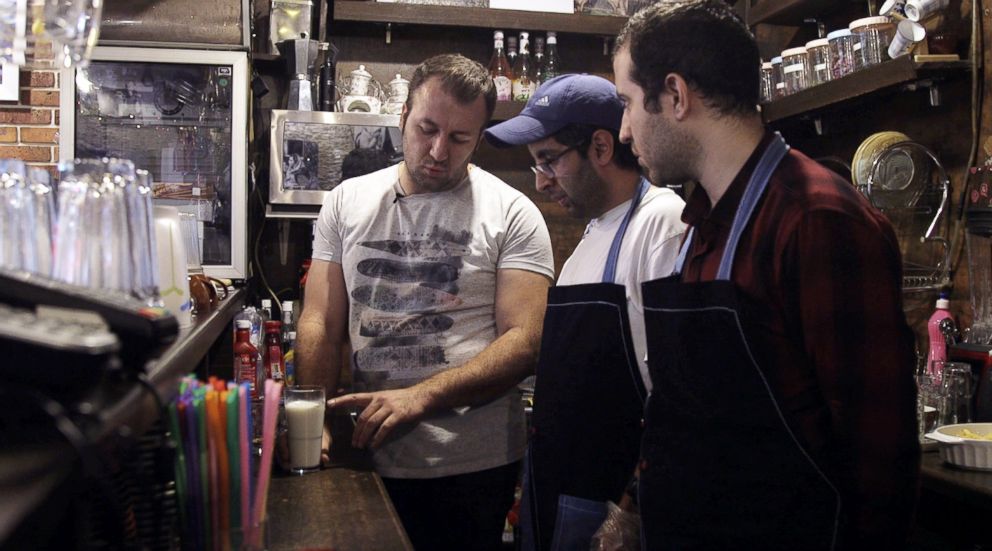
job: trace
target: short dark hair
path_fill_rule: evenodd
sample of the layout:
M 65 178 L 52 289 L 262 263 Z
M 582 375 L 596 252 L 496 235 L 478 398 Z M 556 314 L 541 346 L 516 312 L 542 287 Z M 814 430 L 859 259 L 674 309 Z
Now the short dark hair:
M 587 158 L 587 149 L 591 141 L 593 133 L 598 130 L 604 130 L 610 133 L 613 139 L 614 145 L 613 161 L 621 168 L 640 172 L 640 166 L 629 143 L 622 143 L 619 138 L 619 132 L 615 129 L 599 127 L 591 125 L 573 123 L 567 125 L 551 136 L 557 141 L 568 147 L 575 147 L 582 158 Z
M 662 0 L 644 8 L 631 17 L 617 38 L 614 54 L 628 47 L 632 62 L 631 79 L 643 89 L 645 94 L 644 105 L 649 112 L 659 112 L 658 98 L 668 74 L 676 73 L 682 76 L 690 86 L 702 96 L 710 107 L 725 115 L 749 115 L 755 113 L 759 102 L 760 76 L 760 56 L 754 36 L 729 5 L 724 0 Z
M 477 62 L 458 54 L 441 54 L 430 58 L 418 65 L 414 72 L 410 82 L 406 106 L 408 110 L 412 110 L 412 103 L 415 91 L 432 77 L 438 77 L 445 92 L 451 95 L 461 104 L 470 104 L 480 96 L 484 98 L 486 110 L 486 119 L 482 127 L 491 119 L 496 104 L 496 91 L 494 83 L 487 69 Z

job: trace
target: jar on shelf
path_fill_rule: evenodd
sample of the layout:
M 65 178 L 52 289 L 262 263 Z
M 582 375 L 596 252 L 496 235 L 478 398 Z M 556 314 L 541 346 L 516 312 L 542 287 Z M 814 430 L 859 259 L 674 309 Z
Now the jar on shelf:
M 784 84 L 784 91 L 785 95 L 790 95 L 803 90 L 808 86 L 809 67 L 808 63 L 807 50 L 805 47 L 796 47 L 782 51 L 782 76 Z
M 829 33 L 827 39 L 830 47 L 831 75 L 833 79 L 837 79 L 852 73 L 857 69 L 855 50 L 854 47 L 855 39 L 850 29 L 840 29 Z
M 766 103 L 774 99 L 775 87 L 774 67 L 770 61 L 761 63 L 760 80 L 760 99 L 761 103 Z
M 785 96 L 785 85 L 783 81 L 782 66 L 783 60 L 782 56 L 777 56 L 772 58 L 771 62 L 772 66 L 773 88 L 774 93 L 772 99 L 778 99 Z
M 867 67 L 881 63 L 888 59 L 887 50 L 895 30 L 895 26 L 889 18 L 884 16 L 874 16 L 855 20 L 850 23 L 849 27 L 855 37 L 856 44 L 854 48 L 859 48 L 859 56 L 862 62 L 862 67 Z
M 827 38 L 821 38 L 808 42 L 806 45 L 809 67 L 809 75 L 808 82 L 809 86 L 815 86 L 832 80 L 832 71 L 831 52 L 829 42 Z

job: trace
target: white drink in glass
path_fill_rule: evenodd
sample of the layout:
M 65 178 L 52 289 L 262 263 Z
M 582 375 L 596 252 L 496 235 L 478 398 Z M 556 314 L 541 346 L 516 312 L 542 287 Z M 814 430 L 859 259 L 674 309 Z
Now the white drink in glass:
M 321 443 L 325 409 L 324 390 L 319 387 L 290 387 L 287 391 L 285 408 L 288 432 L 290 459 L 290 467 L 293 472 L 302 473 L 318 469 L 320 465 Z

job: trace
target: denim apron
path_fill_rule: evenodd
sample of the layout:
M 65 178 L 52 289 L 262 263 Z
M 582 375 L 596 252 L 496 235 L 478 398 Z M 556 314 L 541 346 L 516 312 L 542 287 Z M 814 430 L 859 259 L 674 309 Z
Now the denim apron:
M 601 283 L 595 283 L 554 287 L 549 290 L 536 382 L 531 435 L 525 467 L 523 496 L 521 504 L 522 549 L 588 549 L 592 535 L 606 517 L 606 500 L 619 500 L 637 461 L 646 392 L 631 338 L 625 286 L 614 282 L 620 247 L 629 222 L 650 184 L 643 178 L 612 241 Z
M 649 364 L 653 387 L 646 409 L 640 468 L 639 499 L 644 550 L 701 550 L 748 549 L 804 551 L 837 549 L 842 506 L 837 488 L 802 445 L 786 419 L 769 382 L 768 374 L 754 355 L 747 339 L 763 329 L 748 322 L 761 305 L 751 304 L 730 280 L 736 247 L 772 175 L 789 148 L 777 133 L 759 161 L 738 208 L 715 281 L 682 283 L 680 275 L 693 239 L 692 229 L 682 247 L 673 276 L 643 284 Z

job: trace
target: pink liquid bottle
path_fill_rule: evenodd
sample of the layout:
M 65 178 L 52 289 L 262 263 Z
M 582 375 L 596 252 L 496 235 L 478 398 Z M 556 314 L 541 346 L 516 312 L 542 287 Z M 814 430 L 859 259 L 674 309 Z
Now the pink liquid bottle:
M 947 358 L 947 346 L 945 337 L 940 328 L 941 321 L 948 318 L 952 318 L 949 308 L 949 300 L 946 292 L 941 292 L 936 303 L 936 309 L 929 319 L 928 323 L 929 345 L 929 350 L 927 362 L 927 374 L 935 381 L 939 382 L 942 376 L 941 370 L 944 362 Z

